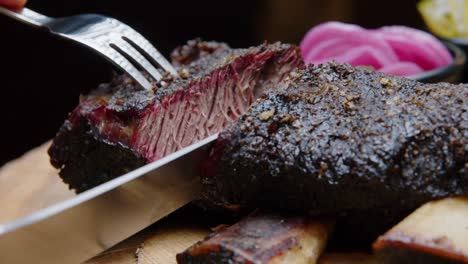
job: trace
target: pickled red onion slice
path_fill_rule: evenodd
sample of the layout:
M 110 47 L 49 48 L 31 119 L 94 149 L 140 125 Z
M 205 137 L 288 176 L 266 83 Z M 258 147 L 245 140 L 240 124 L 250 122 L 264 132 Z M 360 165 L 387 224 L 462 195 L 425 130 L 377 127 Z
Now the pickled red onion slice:
M 453 62 L 453 58 L 448 50 L 443 44 L 430 34 L 414 29 L 403 26 L 391 26 L 383 27 L 378 29 L 368 30 L 358 26 L 337 22 L 327 22 L 319 25 L 311 29 L 306 35 L 300 45 L 305 62 L 310 63 L 318 64 L 333 60 L 344 63 L 348 63 L 354 66 L 364 65 L 371 66 L 378 71 L 384 72 L 396 75 L 408 76 L 446 66 Z

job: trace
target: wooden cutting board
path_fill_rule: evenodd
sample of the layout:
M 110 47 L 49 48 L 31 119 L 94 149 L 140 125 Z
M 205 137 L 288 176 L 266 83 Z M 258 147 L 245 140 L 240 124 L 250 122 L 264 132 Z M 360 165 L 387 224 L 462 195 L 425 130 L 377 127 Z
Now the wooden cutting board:
M 57 171 L 50 165 L 47 150 L 50 143 L 46 143 L 26 153 L 21 157 L 4 165 L 0 170 L 0 223 L 5 223 L 26 215 L 73 196 L 74 192 L 70 191 L 57 175 Z M 214 226 L 213 221 L 206 221 L 201 212 L 192 207 L 183 209 L 149 227 L 101 254 L 89 260 L 85 264 L 108 264 L 113 263 L 120 264 L 158 264 L 175 263 L 175 255 L 206 236 L 210 231 L 210 227 Z M 323 264 L 360 263 L 377 263 L 373 256 L 363 253 L 325 253 L 319 262 Z

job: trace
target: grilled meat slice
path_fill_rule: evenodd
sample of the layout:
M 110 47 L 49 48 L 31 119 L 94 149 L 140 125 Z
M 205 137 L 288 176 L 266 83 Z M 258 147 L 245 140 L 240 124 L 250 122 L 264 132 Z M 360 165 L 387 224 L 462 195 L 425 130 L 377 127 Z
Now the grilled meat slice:
M 257 96 L 270 87 L 274 86 L 294 68 L 303 63 L 297 47 L 278 43 L 269 45 L 265 44 L 248 49 L 231 49 L 225 44 L 213 42 L 191 41 L 186 45 L 176 49 L 173 53 L 172 58 L 182 78 L 173 79 L 169 76 L 162 81 L 154 84 L 153 91 L 146 91 L 135 85 L 131 79 L 126 76 L 119 76 L 111 83 L 100 87 L 90 94 L 81 98 L 79 106 L 75 109 L 57 134 L 49 151 L 52 164 L 59 169 L 61 178 L 79 193 L 144 164 L 160 158 L 217 132 L 243 114 Z
M 467 106 L 468 90 L 466 86 L 443 83 L 437 84 L 424 84 L 411 80 L 335 63 L 294 71 L 287 81 L 260 98 L 245 115 L 222 132 L 215 148 L 207 162 L 214 168 L 202 177 L 204 199 L 223 206 L 259 207 L 303 211 L 314 215 L 325 214 L 338 216 L 337 232 L 341 229 L 353 239 L 363 239 L 368 241 L 393 224 L 411 210 L 428 201 L 437 198 L 468 193 L 467 159 L 465 154 L 467 150 L 468 120 Z
M 332 221 L 321 219 L 315 219 L 310 217 L 289 215 L 281 215 L 265 212 L 255 212 L 233 225 L 227 227 L 212 234 L 203 241 L 199 242 L 183 252 L 177 255 L 177 262 L 180 264 L 203 263 L 230 263 L 234 264 L 249 263 L 263 264 L 272 263 L 315 263 L 324 249 L 328 238 L 333 226 Z

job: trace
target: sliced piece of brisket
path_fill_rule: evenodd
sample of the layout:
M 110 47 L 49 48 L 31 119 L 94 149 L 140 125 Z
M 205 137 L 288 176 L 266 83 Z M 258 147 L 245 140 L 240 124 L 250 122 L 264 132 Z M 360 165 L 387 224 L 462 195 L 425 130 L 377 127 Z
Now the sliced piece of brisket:
M 468 86 L 443 83 L 437 84 L 424 84 L 408 79 L 377 73 L 366 69 L 331 63 L 293 72 L 286 82 L 262 96 L 238 121 L 230 125 L 221 133 L 210 161 L 214 163 L 216 169 L 203 177 L 204 199 L 222 206 L 262 207 L 279 209 L 307 211 L 311 214 L 327 214 L 341 216 L 347 225 L 338 225 L 355 235 L 352 239 L 369 238 L 365 231 L 372 235 L 395 222 L 404 214 L 427 201 L 441 197 L 468 194 L 467 158 L 465 154 L 468 147 L 465 141 L 468 135 Z
M 278 43 L 270 45 L 266 44 L 248 49 L 231 49 L 225 44 L 211 42 L 191 41 L 186 45 L 176 49 L 173 53 L 172 58 L 181 78 L 173 79 L 168 76 L 163 81 L 155 83 L 152 91 L 143 90 L 126 76 L 119 76 L 109 84 L 103 85 L 88 95 L 81 98 L 79 106 L 73 111 L 58 133 L 49 151 L 52 165 L 60 169 L 61 178 L 79 193 L 144 164 L 153 161 L 215 133 L 238 118 L 264 90 L 274 86 L 295 67 L 303 63 L 297 47 Z

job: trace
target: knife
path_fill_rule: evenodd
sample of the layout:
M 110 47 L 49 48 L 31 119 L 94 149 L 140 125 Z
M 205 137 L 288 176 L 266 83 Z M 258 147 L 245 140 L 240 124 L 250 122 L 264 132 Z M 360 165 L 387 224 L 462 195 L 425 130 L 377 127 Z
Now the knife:
M 0 263 L 45 263 L 49 264 L 58 263 L 81 263 L 127 238 L 188 203 L 197 197 L 201 188 L 197 175 L 197 167 L 206 152 L 217 138 L 216 134 L 197 143 L 182 149 L 161 159 L 139 168 L 89 190 L 79 194 L 70 199 L 51 206 L 20 219 L 0 226 Z

